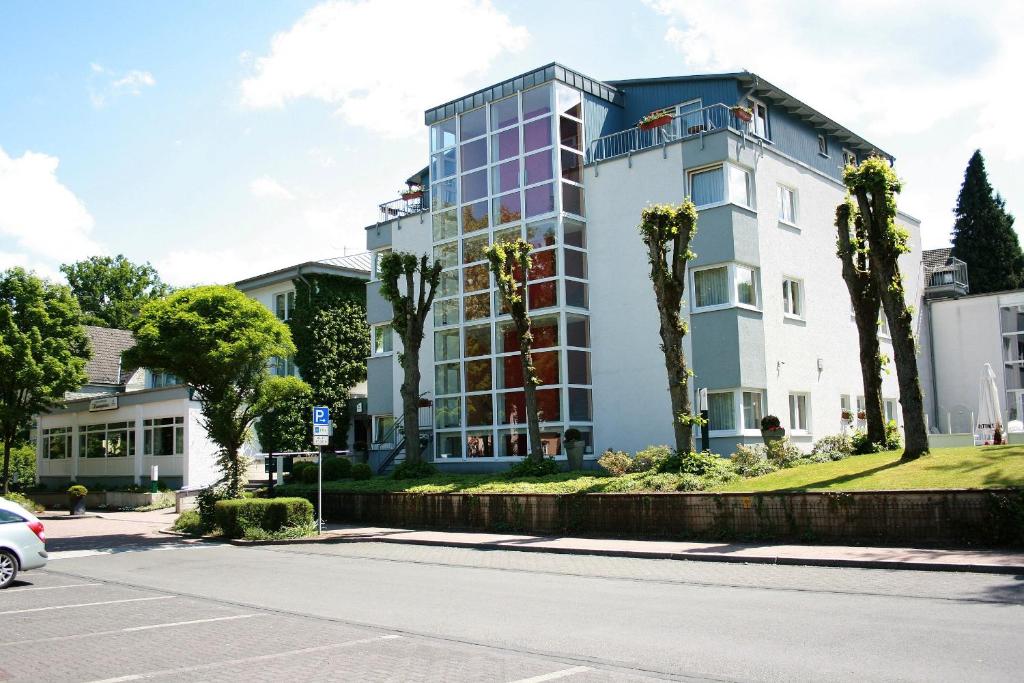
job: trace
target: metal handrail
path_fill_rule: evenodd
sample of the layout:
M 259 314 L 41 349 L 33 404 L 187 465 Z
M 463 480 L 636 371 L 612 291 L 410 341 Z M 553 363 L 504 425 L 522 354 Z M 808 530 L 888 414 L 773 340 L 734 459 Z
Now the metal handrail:
M 427 191 L 423 191 L 422 197 L 407 200 L 402 198 L 379 204 L 380 220 L 382 222 L 427 211 L 429 208 L 429 199 Z
M 698 109 L 677 114 L 665 125 L 645 130 L 637 126 L 596 139 L 588 146 L 587 163 L 592 163 L 624 155 L 666 143 L 698 137 L 706 133 L 724 129 L 729 129 L 741 134 L 748 132 L 750 124 L 738 118 L 729 106 L 719 103 Z

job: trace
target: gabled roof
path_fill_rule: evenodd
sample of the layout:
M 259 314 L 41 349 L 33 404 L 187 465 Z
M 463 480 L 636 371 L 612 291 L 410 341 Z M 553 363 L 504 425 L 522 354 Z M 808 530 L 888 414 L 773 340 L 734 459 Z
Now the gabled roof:
M 122 384 L 124 375 L 129 374 L 122 366 L 122 354 L 135 345 L 131 331 L 93 326 L 84 326 L 91 342 L 93 355 L 86 365 L 86 370 L 89 384 L 104 384 L 117 385 Z

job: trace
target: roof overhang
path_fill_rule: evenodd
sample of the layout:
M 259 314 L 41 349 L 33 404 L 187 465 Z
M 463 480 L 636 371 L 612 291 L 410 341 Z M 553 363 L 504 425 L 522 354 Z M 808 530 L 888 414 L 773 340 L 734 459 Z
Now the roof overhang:
M 233 285 L 241 291 L 245 292 L 272 285 L 290 281 L 296 279 L 299 275 L 324 274 L 363 280 L 369 280 L 369 270 L 364 270 L 337 266 L 317 261 L 312 261 L 291 266 L 286 268 L 238 281 Z

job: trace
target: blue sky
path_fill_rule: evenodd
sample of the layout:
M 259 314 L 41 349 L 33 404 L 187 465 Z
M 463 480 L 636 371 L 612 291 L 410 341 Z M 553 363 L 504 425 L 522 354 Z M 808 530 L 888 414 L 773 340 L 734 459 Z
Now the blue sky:
M 97 253 L 123 253 L 135 261 L 150 261 L 174 284 L 230 281 L 306 260 L 362 251 L 364 226 L 375 220 L 377 203 L 395 198 L 404 178 L 427 161 L 423 109 L 550 61 L 559 61 L 594 77 L 607 79 L 751 69 L 893 153 L 907 186 L 900 206 L 923 220 L 926 247 L 946 243 L 953 205 L 968 157 L 979 146 L 988 160 L 991 180 L 1024 225 L 1024 150 L 1017 122 L 1024 100 L 1013 88 L 1024 54 L 1016 39 L 1024 14 L 1010 2 L 904 2 L 897 7 L 875 0 L 830 3 L 664 0 L 482 2 L 477 0 L 326 2 L 214 2 L 6 2 L 0 12 L 0 178 L 0 268 L 21 264 L 53 277 L 59 264 Z

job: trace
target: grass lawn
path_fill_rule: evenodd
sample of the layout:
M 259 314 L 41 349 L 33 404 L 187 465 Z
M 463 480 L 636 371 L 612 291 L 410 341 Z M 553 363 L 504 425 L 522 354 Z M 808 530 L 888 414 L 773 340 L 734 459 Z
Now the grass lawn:
M 866 490 L 1024 487 L 1024 445 L 934 449 L 929 455 L 907 463 L 900 463 L 900 450 L 852 457 L 838 461 L 806 465 L 778 471 L 764 476 L 742 480 L 716 489 L 730 492 L 796 490 Z

